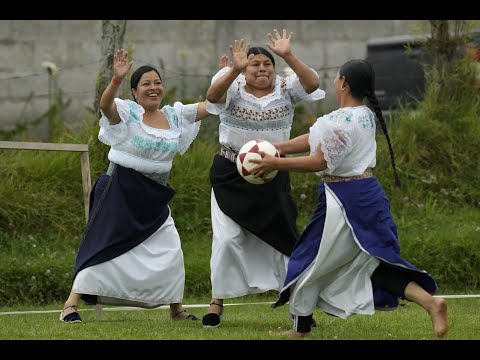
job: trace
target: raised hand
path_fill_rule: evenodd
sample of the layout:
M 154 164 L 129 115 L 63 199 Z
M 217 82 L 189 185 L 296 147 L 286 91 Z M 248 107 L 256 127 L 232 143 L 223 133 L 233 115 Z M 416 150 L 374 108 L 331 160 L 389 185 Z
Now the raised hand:
M 291 32 L 287 38 L 286 33 L 286 29 L 283 29 L 283 33 L 281 37 L 279 33 L 276 28 L 274 31 L 275 37 L 270 33 L 266 36 L 271 40 L 272 44 L 267 44 L 268 48 L 274 52 L 274 53 L 283 58 L 285 56 L 291 54 L 291 40 L 293 36 L 293 32 Z
M 134 61 L 128 62 L 128 53 L 121 48 L 114 54 L 113 63 L 113 68 L 115 77 L 122 79 L 124 78 L 132 66 L 133 62 Z
M 233 67 L 233 64 L 231 62 L 229 65 L 228 60 L 228 56 L 225 54 L 223 54 L 220 59 L 219 64 L 218 66 L 219 70 L 227 66 L 232 67 Z
M 233 44 L 229 46 L 231 51 L 232 56 L 233 68 L 239 71 L 243 71 L 248 65 L 250 61 L 254 54 L 252 54 L 247 58 L 247 53 L 250 47 L 250 43 L 245 45 L 244 39 L 240 39 L 240 41 L 235 40 Z

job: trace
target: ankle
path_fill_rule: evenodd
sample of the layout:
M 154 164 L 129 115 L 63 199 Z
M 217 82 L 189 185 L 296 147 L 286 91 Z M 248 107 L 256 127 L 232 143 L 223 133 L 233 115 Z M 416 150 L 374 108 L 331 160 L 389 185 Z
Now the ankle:
M 78 304 L 69 305 L 65 304 L 63 309 L 61 310 L 65 313 L 69 313 L 78 311 Z
M 182 313 L 185 312 L 185 311 L 182 306 L 171 306 L 170 309 L 170 316 L 173 318 Z
M 223 304 L 217 300 L 213 300 L 209 305 L 208 313 L 214 313 L 220 316 L 222 315 L 223 311 Z

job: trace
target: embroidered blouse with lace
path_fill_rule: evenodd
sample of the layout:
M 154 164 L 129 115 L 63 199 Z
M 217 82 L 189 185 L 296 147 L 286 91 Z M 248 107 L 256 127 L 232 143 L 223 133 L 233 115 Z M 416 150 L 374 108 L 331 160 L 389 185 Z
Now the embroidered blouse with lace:
M 111 125 L 103 114 L 100 120 L 99 140 L 107 145 L 111 146 L 108 157 L 111 162 L 136 170 L 145 174 L 155 174 L 155 179 L 160 179 L 162 183 L 166 182 L 172 166 L 172 160 L 177 152 L 183 155 L 197 135 L 200 127 L 200 121 L 195 122 L 198 104 L 191 104 L 187 105 L 177 102 L 172 106 L 166 105 L 161 110 L 168 120 L 171 129 L 161 129 L 153 128 L 143 123 L 144 108 L 132 101 L 115 98 L 115 102 L 121 120 L 119 124 Z
M 371 170 L 376 164 L 375 115 L 367 106 L 363 105 L 362 106 L 341 108 L 319 118 L 310 129 L 309 142 L 311 150 L 311 155 L 316 154 L 318 146 L 321 149 L 327 162 L 327 170 L 315 173 L 321 177 L 330 175 L 340 177 L 364 177 L 364 174 L 371 174 Z
M 239 150 L 247 141 L 258 139 L 262 139 L 272 142 L 284 141 L 289 139 L 294 112 L 294 104 L 301 100 L 312 101 L 319 100 L 325 97 L 325 91 L 318 89 L 310 94 L 306 93 L 295 73 L 284 78 L 277 75 L 275 81 L 275 88 L 273 92 L 263 97 L 259 98 L 245 91 L 245 76 L 240 74 L 227 91 L 226 102 L 222 104 L 214 104 L 207 102 L 207 112 L 220 116 L 219 135 L 220 144 L 235 151 Z M 223 67 L 212 79 L 212 84 L 228 71 L 230 67 Z

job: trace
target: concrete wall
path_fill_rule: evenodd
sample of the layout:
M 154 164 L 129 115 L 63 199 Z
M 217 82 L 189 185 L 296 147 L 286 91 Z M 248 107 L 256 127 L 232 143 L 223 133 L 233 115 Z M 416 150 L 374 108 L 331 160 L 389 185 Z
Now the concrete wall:
M 406 20 L 158 20 L 127 20 L 126 46 L 133 48 L 134 68 L 147 63 L 160 67 L 167 89 L 177 85 L 177 98 L 203 99 L 212 75 L 216 72 L 219 57 L 223 53 L 229 54 L 228 45 L 235 39 L 243 38 L 253 45 L 265 45 L 268 41 L 266 34 L 276 28 L 294 32 L 293 49 L 302 60 L 313 68 L 317 69 L 322 79 L 322 86 L 327 92 L 327 97 L 322 104 L 322 109 L 327 110 L 334 108 L 336 104 L 332 89 L 332 82 L 339 65 L 351 58 L 364 58 L 366 48 L 366 40 L 371 37 L 388 36 L 407 33 L 421 21 Z M 72 102 L 64 114 L 66 122 L 77 123 L 86 118 L 87 109 L 93 106 L 96 76 L 100 63 L 101 20 L 1 20 L 0 25 L 0 129 L 11 129 L 22 119 L 33 120 L 48 109 L 51 85 L 47 71 L 40 65 L 45 61 L 52 61 L 59 68 L 58 85 Z M 281 72 L 286 66 L 282 59 L 277 59 L 277 71 Z M 45 137 L 45 126 L 36 130 L 40 138 Z

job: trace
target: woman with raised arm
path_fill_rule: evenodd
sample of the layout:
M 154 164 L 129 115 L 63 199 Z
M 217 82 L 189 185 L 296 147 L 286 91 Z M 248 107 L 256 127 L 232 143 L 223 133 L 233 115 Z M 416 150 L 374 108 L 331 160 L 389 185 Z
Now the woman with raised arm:
M 80 297 L 90 304 L 107 304 L 153 308 L 165 304 L 170 304 L 170 317 L 175 320 L 185 319 L 198 320 L 195 316 L 186 312 L 182 306 L 185 279 L 184 260 L 179 236 L 168 204 L 176 192 L 167 184 L 175 153 L 184 154 L 198 133 L 201 119 L 207 117 L 205 102 L 186 105 L 179 102 L 160 108 L 165 89 L 159 71 L 148 65 L 139 67 L 129 79 L 133 100 L 124 100 L 117 97 L 120 86 L 132 66 L 127 54 L 121 49 L 116 52 L 113 59 L 114 76 L 102 95 L 100 102 L 101 114 L 99 140 L 111 147 L 108 156 L 110 163 L 106 172 L 97 181 L 90 196 L 90 215 L 86 231 L 77 254 L 75 272 L 71 292 L 60 315 L 60 320 L 67 322 L 82 322 L 77 310 Z
M 212 114 L 218 114 L 220 118 L 219 133 L 220 153 L 215 155 L 210 173 L 211 189 L 211 211 L 213 234 L 212 253 L 210 263 L 211 271 L 212 299 L 207 313 L 202 320 L 204 327 L 216 327 L 220 325 L 224 299 L 232 298 L 281 289 L 286 273 L 286 264 L 299 235 L 296 224 L 297 210 L 292 198 L 288 172 L 281 172 L 270 182 L 260 185 L 249 184 L 239 175 L 235 162 L 239 149 L 249 140 L 262 139 L 272 142 L 289 140 L 294 114 L 294 105 L 301 100 L 310 101 L 321 100 L 326 94 L 319 87 L 319 78 L 316 72 L 301 61 L 291 49 L 292 32 L 288 36 L 284 28 L 282 36 L 274 29 L 274 35 L 268 34 L 270 40 L 269 49 L 284 60 L 294 73 L 284 78 L 276 73 L 275 60 L 270 51 L 262 47 L 249 47 L 242 39 L 231 44 L 232 66 L 221 69 L 213 78 L 207 93 L 207 110 Z

